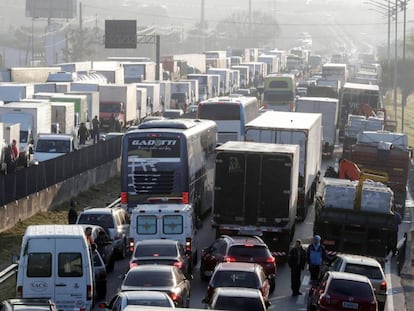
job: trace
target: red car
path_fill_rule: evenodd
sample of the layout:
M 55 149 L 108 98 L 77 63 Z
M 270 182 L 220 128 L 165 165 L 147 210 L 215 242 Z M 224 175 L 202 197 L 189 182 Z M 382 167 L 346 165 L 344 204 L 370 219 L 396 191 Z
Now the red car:
M 247 262 L 260 264 L 269 280 L 270 284 L 270 290 L 271 294 L 275 290 L 276 261 L 265 242 L 259 236 L 234 236 L 222 235 L 216 240 L 209 247 L 202 250 L 200 269 L 200 275 L 201 279 L 206 280 L 211 276 L 216 266 L 221 262 Z
M 328 271 L 325 274 L 320 283 L 312 286 L 309 292 L 308 303 L 308 311 L 334 311 L 332 310 L 339 311 L 343 310 L 346 311 L 354 310 L 363 311 L 378 311 L 374 290 L 369 279 L 365 276 L 351 273 Z
M 202 301 L 203 303 L 210 304 L 215 289 L 225 287 L 237 287 L 258 289 L 260 291 L 267 306 L 270 305 L 269 299 L 270 285 L 269 280 L 266 276 L 263 269 L 259 264 L 239 262 L 232 263 L 220 263 L 216 268 L 210 280 L 207 291 L 206 296 Z

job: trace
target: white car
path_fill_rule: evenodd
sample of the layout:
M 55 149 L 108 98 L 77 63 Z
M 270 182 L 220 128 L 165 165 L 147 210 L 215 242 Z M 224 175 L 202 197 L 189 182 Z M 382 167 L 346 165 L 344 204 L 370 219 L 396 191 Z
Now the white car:
M 77 139 L 74 135 L 68 134 L 39 134 L 35 141 L 33 158 L 33 162 L 36 163 L 52 159 L 61 156 L 78 149 Z
M 151 306 L 175 308 L 175 305 L 173 301 L 167 293 L 159 291 L 147 291 L 144 290 L 140 291 L 132 291 L 118 292 L 111 300 L 108 304 L 104 302 L 99 304 L 99 307 L 110 310 L 124 310 L 128 306 L 134 305 L 145 306 Z
M 366 276 L 370 281 L 375 291 L 375 295 L 378 303 L 378 310 L 380 311 L 384 310 L 385 305 L 387 296 L 387 284 L 383 270 L 381 265 L 376 259 L 369 257 L 364 256 L 343 254 L 339 254 L 336 258 L 331 264 L 329 270 L 334 271 L 345 272 L 357 274 Z

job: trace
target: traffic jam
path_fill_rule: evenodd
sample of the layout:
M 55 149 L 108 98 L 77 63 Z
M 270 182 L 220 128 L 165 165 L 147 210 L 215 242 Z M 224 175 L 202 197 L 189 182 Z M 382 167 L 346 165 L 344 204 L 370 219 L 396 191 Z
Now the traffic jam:
M 71 224 L 30 225 L 25 231 L 18 260 L 15 297 L 1 302 L 1 310 L 29 309 L 66 311 L 203 309 L 239 311 L 292 310 L 355 310 L 384 311 L 401 310 L 403 301 L 393 296 L 400 257 L 400 242 L 411 216 L 406 209 L 407 189 L 412 158 L 408 135 L 398 130 L 384 102 L 381 65 L 377 53 L 349 50 L 320 54 L 312 49 L 312 36 L 304 31 L 290 48 L 231 48 L 164 56 L 155 61 L 145 57 L 109 57 L 105 60 L 75 61 L 55 64 L 60 70 L 47 73 L 50 67 L 12 67 L 9 82 L 0 82 L 0 132 L 3 143 L 0 167 L 5 175 L 58 157 L 103 140 L 121 139 L 119 173 L 119 195 L 108 205 L 78 209 Z M 58 152 L 56 145 L 63 140 L 71 147 Z M 12 138 L 19 140 L 16 152 L 12 147 Z M 87 129 L 83 142 L 81 130 L 85 125 Z

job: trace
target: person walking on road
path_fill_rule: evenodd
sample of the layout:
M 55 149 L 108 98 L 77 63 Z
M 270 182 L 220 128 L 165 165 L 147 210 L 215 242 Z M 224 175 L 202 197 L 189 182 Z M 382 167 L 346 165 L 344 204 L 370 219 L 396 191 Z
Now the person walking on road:
M 92 121 L 92 129 L 93 143 L 96 144 L 99 140 L 99 129 L 101 124 L 96 114 L 94 118 Z
M 327 259 L 326 255 L 326 251 L 325 247 L 321 243 L 321 238 L 319 235 L 315 235 L 312 240 L 312 243 L 308 246 L 307 251 L 307 262 L 308 264 L 312 282 L 318 282 L 320 278 L 321 269 L 323 262 Z
M 85 125 L 86 124 L 82 122 L 80 125 L 78 132 L 79 142 L 80 145 L 85 145 L 86 141 L 88 137 L 88 130 Z
M 301 239 L 297 239 L 293 248 L 289 251 L 288 260 L 288 264 L 291 270 L 291 282 L 292 296 L 302 295 L 303 294 L 299 291 L 301 282 L 301 273 L 304 268 L 306 264 L 306 252 L 302 245 Z

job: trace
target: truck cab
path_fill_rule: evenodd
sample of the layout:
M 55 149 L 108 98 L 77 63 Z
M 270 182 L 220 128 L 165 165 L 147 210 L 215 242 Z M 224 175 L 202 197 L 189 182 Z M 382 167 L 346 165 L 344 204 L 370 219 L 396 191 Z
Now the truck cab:
M 195 265 L 197 261 L 197 240 L 195 237 L 197 233 L 195 212 L 191 204 L 187 204 L 181 197 L 165 197 L 163 198 L 153 197 L 148 199 L 148 204 L 140 204 L 131 212 L 130 233 L 130 238 L 129 242 L 130 250 L 132 254 L 134 246 L 137 241 L 149 239 L 170 239 L 179 241 L 184 245 L 187 256 L 192 259 Z

